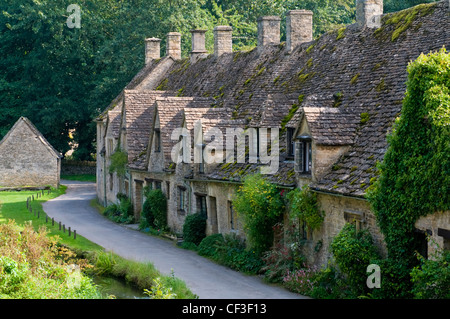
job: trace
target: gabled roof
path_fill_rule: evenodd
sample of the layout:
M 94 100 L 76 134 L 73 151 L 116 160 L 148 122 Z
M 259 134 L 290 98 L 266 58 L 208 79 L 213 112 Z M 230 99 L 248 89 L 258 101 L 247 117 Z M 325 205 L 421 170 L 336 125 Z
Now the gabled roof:
M 61 153 L 60 153 L 55 149 L 53 147 L 45 138 L 40 132 L 32 123 L 28 118 L 24 117 L 20 117 L 13 126 L 10 130 L 3 138 L 0 142 L 0 146 L 5 142 L 14 131 L 20 123 L 24 123 L 28 128 L 30 131 L 30 133 L 34 135 L 46 148 L 54 157 L 61 158 L 63 157 Z
M 289 121 L 305 115 L 318 143 L 325 145 L 350 145 L 348 152 L 332 166 L 320 181 L 313 185 L 316 189 L 335 193 L 363 196 L 373 176 L 376 160 L 382 159 L 387 147 L 386 134 L 401 110 L 401 102 L 405 96 L 408 64 L 422 53 L 439 50 L 444 46 L 450 46 L 450 21 L 447 2 L 442 1 L 414 7 L 398 13 L 383 15 L 381 28 L 358 30 L 352 25 L 343 30 L 328 32 L 312 42 L 300 45 L 288 54 L 283 44 L 268 47 L 263 51 L 237 52 L 219 57 L 210 56 L 191 65 L 188 60 L 176 61 L 161 81 L 166 89 L 175 92 L 182 90 L 185 96 L 214 96 L 216 106 L 227 110 L 226 118 L 245 120 L 250 127 L 281 127 L 282 122 L 294 125 Z M 247 174 L 230 170 L 231 165 L 220 167 L 210 175 L 225 180 L 236 180 Z M 297 114 L 289 114 L 297 103 L 300 108 Z M 287 182 L 279 181 L 286 185 L 293 179 L 289 168 Z M 301 100 L 307 101 L 299 106 Z
M 145 163 L 145 156 L 149 142 L 150 134 L 152 130 L 155 106 L 155 102 L 157 98 L 170 94 L 162 91 L 146 91 L 124 90 L 124 107 L 122 115 L 122 127 L 125 131 L 129 165 L 131 165 L 135 168 L 142 167 Z

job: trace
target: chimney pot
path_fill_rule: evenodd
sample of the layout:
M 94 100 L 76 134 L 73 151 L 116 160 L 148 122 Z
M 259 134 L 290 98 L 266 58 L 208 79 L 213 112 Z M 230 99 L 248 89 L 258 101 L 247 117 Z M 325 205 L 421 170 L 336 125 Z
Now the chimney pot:
M 313 40 L 313 12 L 308 10 L 292 10 L 288 12 L 286 18 L 286 47 L 287 51 L 291 51 L 298 45 L 302 43 L 309 42 Z
M 171 32 L 167 34 L 167 38 L 166 51 L 167 56 L 171 56 L 176 60 L 180 60 L 181 58 L 181 33 L 177 32 Z
M 206 49 L 205 42 L 205 34 L 208 30 L 191 30 L 192 38 L 192 49 L 190 59 L 191 63 L 195 63 L 198 59 L 203 58 L 207 56 L 208 52 Z
M 356 23 L 357 27 L 361 30 L 365 28 L 372 28 L 372 29 L 381 27 L 381 17 L 383 13 L 383 0 L 356 0 Z
M 145 41 L 145 63 L 146 65 L 150 63 L 153 59 L 159 59 L 160 57 L 160 45 L 161 39 L 155 38 L 146 38 Z
M 280 44 L 280 24 L 281 18 L 277 16 L 264 16 L 257 19 L 258 29 L 258 51 L 261 52 L 263 51 L 265 46 L 270 45 L 276 45 Z
M 214 29 L 214 54 L 217 58 L 218 57 L 225 53 L 232 53 L 232 30 L 233 30 L 231 26 L 216 26 Z

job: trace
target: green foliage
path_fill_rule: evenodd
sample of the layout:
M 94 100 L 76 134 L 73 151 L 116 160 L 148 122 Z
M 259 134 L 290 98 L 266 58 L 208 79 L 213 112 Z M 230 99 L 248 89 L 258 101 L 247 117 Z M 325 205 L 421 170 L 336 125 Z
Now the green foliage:
M 167 229 L 167 201 L 166 197 L 163 192 L 159 189 L 150 189 L 145 191 L 145 195 L 146 199 L 143 205 L 142 213 L 148 224 L 148 226 L 157 228 L 158 229 Z
M 316 193 L 311 192 L 308 186 L 305 186 L 301 189 L 297 188 L 287 194 L 287 198 L 289 202 L 288 207 L 290 214 L 291 220 L 298 220 L 301 222 L 305 222 L 307 226 L 310 230 L 315 230 L 321 227 L 323 223 L 324 219 L 324 212 L 319 209 L 317 202 L 317 197 Z
M 219 233 L 220 234 L 215 234 L 205 237 L 200 243 L 197 250 L 199 255 L 207 257 L 213 258 L 218 255 L 217 254 L 217 250 L 218 246 L 223 245 L 225 242 L 223 235 Z
M 187 216 L 185 220 L 183 227 L 183 238 L 185 242 L 193 243 L 198 246 L 202 240 L 206 237 L 206 219 L 204 215 L 200 213 L 195 213 L 197 214 L 192 214 Z
M 112 204 L 106 207 L 103 214 L 112 220 L 119 223 L 125 223 L 129 224 L 134 222 L 134 217 L 133 206 L 131 201 L 125 194 L 119 193 L 117 195 L 119 202 L 118 204 Z
M 413 287 L 412 291 L 414 298 L 421 299 L 450 299 L 450 251 L 441 251 L 438 256 L 433 256 L 436 258 L 430 259 L 426 259 L 419 255 L 421 265 L 414 268 L 411 273 L 411 279 L 413 283 Z
M 413 253 L 417 246 L 414 235 L 415 223 L 419 217 L 441 211 L 448 211 L 450 207 L 450 193 L 447 188 L 450 183 L 450 122 L 448 114 L 450 106 L 449 88 L 450 84 L 450 56 L 444 48 L 437 52 L 419 56 L 417 60 L 409 64 L 406 96 L 403 102 L 401 117 L 396 120 L 392 133 L 388 138 L 389 146 L 383 161 L 378 167 L 380 174 L 377 180 L 369 189 L 367 196 L 374 210 L 378 224 L 384 236 L 388 252 L 387 264 L 392 271 L 389 283 L 389 293 L 398 296 L 409 296 L 411 285 L 409 278 L 411 269 L 418 263 Z
M 172 288 L 170 287 L 165 287 L 161 281 L 162 280 L 158 277 L 159 278 L 154 279 L 154 284 L 151 289 L 152 290 L 144 289 L 144 293 L 148 295 L 151 299 L 174 299 L 176 298 L 176 294 L 172 292 Z
M 0 225 L 0 299 L 96 299 L 101 297 L 91 280 L 80 271 L 73 272 L 66 261 L 68 260 L 64 255 L 60 254 L 61 250 L 57 246 L 54 238 L 49 237 L 46 229 L 41 228 L 39 232 L 35 232 L 30 224 L 21 227 L 11 220 L 7 223 Z
M 114 173 L 114 172 L 118 174 L 118 176 L 124 176 L 126 171 L 126 166 L 128 163 L 128 154 L 120 149 L 117 149 L 110 157 L 109 173 Z
M 260 175 L 256 174 L 245 177 L 243 184 L 238 190 L 234 200 L 233 205 L 239 217 L 242 218 L 249 242 L 249 249 L 254 250 L 258 256 L 268 249 L 273 245 L 273 227 L 279 220 L 285 209 L 284 202 L 276 186 Z
M 366 270 L 369 265 L 379 258 L 378 254 L 376 250 L 371 236 L 368 230 L 357 230 L 355 225 L 351 224 L 346 224 L 339 234 L 334 238 L 330 246 L 330 249 L 334 257 L 335 261 L 341 272 L 345 275 L 348 282 L 357 295 L 364 292 L 366 286 L 365 282 L 367 278 Z

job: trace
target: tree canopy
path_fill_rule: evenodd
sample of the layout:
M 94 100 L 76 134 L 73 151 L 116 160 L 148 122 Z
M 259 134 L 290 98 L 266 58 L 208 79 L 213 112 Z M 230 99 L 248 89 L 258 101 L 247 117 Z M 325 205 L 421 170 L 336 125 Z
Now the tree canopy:
M 90 159 L 95 152 L 95 118 L 119 93 L 144 64 L 144 39 L 149 36 L 164 39 L 168 31 L 182 32 L 182 50 L 185 57 L 190 49 L 190 30 L 196 28 L 212 30 L 214 26 L 224 24 L 233 26 L 233 40 L 234 50 L 248 50 L 256 45 L 256 19 L 263 15 L 278 15 L 283 18 L 289 9 L 308 9 L 314 11 L 314 33 L 316 37 L 324 32 L 354 22 L 355 0 L 238 0 L 234 1 L 216 0 L 81 0 L 77 2 L 81 9 L 81 28 L 69 28 L 66 23 L 70 14 L 67 10 L 71 0 L 3 0 L 0 4 L 0 99 L 0 138 L 4 136 L 20 116 L 26 116 L 33 122 L 55 148 L 64 153 L 76 144 L 75 159 Z M 390 10 L 396 10 L 427 1 L 412 0 L 402 1 L 386 0 L 386 7 Z M 213 33 L 207 32 L 207 49 L 211 52 L 213 48 Z M 285 25 L 282 23 L 282 37 L 285 38 Z M 164 40 L 161 51 L 165 51 Z

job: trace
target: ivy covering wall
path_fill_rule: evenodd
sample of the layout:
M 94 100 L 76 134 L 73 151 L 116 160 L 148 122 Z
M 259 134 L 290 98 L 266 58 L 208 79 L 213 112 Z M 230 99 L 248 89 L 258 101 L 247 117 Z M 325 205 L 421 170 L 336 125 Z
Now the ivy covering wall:
M 368 191 L 368 198 L 374 210 L 380 228 L 385 237 L 388 253 L 388 257 L 383 266 L 385 294 L 389 297 L 407 297 L 411 287 L 410 272 L 418 260 L 415 253 L 419 246 L 415 238 L 415 223 L 422 216 L 450 210 L 450 56 L 444 48 L 438 52 L 420 55 L 417 60 L 409 64 L 408 71 L 407 91 L 403 103 L 401 115 L 395 122 L 392 132 L 388 137 L 389 146 L 383 161 L 378 167 L 380 175 Z

